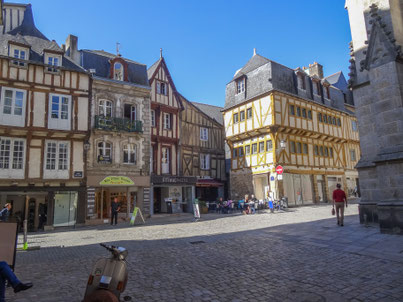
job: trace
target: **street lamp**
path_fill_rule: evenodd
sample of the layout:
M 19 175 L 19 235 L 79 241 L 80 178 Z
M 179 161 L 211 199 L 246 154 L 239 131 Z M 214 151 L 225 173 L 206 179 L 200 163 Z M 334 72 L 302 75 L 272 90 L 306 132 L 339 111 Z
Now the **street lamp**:
M 286 140 L 281 140 L 280 143 L 280 147 L 283 151 L 286 147 Z

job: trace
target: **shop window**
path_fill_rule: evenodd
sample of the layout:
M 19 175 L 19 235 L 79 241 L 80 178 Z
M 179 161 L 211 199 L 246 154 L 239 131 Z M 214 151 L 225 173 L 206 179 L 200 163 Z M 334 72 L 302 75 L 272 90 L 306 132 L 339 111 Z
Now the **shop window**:
M 246 145 L 245 148 L 245 153 L 246 155 L 250 155 L 250 145 Z
M 295 115 L 295 109 L 294 105 L 289 105 L 289 114 L 293 116 Z
M 252 118 L 253 114 L 252 112 L 252 108 L 248 108 L 247 111 L 247 119 L 248 119 Z
M 267 140 L 266 143 L 266 151 L 272 151 L 273 147 L 272 140 Z
M 135 144 L 125 144 L 123 150 L 123 163 L 128 164 L 136 164 L 136 157 L 137 149 Z
M 252 144 L 252 154 L 256 154 L 257 152 L 257 143 L 253 143 L 255 144 Z

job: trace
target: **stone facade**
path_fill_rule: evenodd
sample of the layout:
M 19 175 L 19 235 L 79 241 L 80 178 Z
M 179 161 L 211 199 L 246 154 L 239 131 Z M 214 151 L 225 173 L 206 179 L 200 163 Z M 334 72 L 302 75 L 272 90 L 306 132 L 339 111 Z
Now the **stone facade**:
M 362 156 L 357 166 L 359 172 L 361 193 L 360 222 L 379 222 L 381 232 L 396 233 L 403 234 L 403 66 L 403 56 L 401 49 L 403 42 L 403 2 L 398 0 L 348 0 L 346 4 L 349 14 L 352 35 L 351 52 L 350 83 L 354 96 L 360 134 L 360 141 Z

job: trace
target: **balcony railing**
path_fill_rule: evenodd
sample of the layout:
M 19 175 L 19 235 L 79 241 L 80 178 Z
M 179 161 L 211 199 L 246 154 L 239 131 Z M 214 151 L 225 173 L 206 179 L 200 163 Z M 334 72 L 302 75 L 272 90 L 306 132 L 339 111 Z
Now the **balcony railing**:
M 119 118 L 109 117 L 101 115 L 96 115 L 95 118 L 95 128 L 110 131 L 117 131 L 138 132 L 142 132 L 142 121 L 133 121 L 127 118 Z

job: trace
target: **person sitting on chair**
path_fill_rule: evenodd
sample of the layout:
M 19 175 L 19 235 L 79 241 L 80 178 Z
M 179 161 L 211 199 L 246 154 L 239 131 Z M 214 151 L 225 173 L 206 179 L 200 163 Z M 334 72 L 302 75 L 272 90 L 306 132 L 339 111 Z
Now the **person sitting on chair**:
M 30 282 L 26 283 L 22 283 L 16 276 L 9 266 L 6 261 L 0 261 L 0 302 L 5 302 L 5 291 L 6 279 L 13 288 L 15 293 L 31 288 L 34 285 Z

